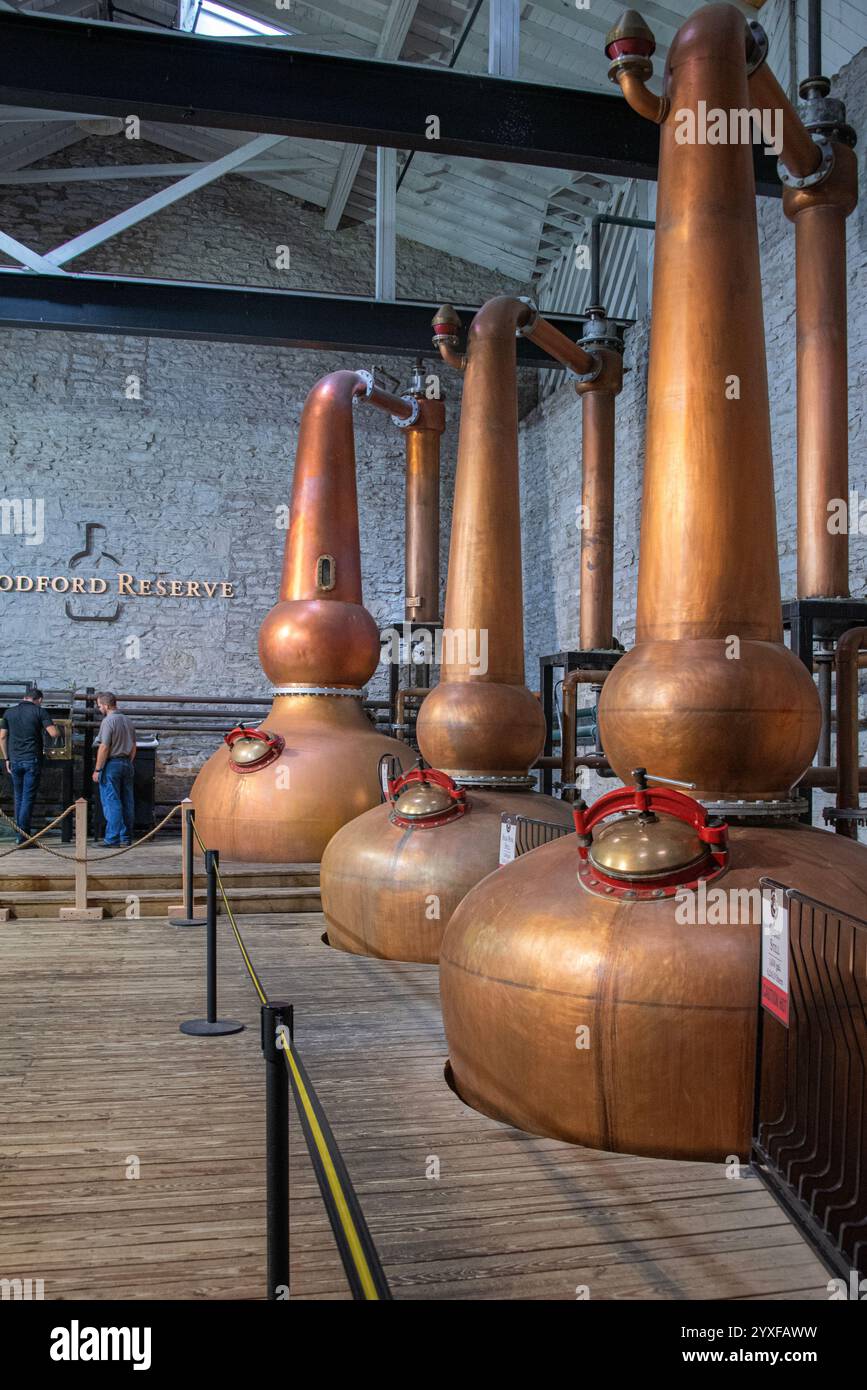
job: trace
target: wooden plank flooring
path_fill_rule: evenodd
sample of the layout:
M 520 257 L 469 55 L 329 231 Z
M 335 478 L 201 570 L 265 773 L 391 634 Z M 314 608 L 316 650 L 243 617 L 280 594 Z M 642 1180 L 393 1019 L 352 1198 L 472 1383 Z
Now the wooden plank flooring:
M 271 998 L 291 998 L 296 1007 L 296 1040 L 347 1161 L 397 1299 L 573 1299 L 582 1284 L 594 1299 L 827 1299 L 827 1274 L 757 1180 L 727 1181 L 719 1167 L 606 1155 L 520 1134 L 468 1111 L 445 1086 L 436 969 L 349 957 L 322 944 L 322 917 L 310 914 L 244 922 L 244 936 Z M 221 923 L 220 1013 L 246 1022 L 245 1033 L 218 1039 L 191 1039 L 177 1032 L 180 1020 L 203 1012 L 203 936 L 201 929 L 174 929 L 156 919 L 78 925 L 37 919 L 0 925 L 0 1277 L 44 1278 L 46 1298 L 260 1298 L 264 1284 L 263 1080 L 256 999 L 227 926 Z M 348 1293 L 297 1123 L 292 1117 L 292 1290 L 296 1299 L 345 1299 Z M 124 1176 L 130 1154 L 141 1160 L 138 1179 Z M 428 1177 L 431 1159 L 439 1160 L 440 1179 Z

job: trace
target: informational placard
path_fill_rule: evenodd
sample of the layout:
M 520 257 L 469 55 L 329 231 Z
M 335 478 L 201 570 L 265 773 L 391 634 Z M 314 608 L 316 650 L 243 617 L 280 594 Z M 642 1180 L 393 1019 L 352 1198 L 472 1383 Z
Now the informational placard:
M 512 862 L 516 857 L 516 844 L 517 822 L 508 816 L 503 816 L 501 820 L 499 860 L 499 864 L 503 865 Z
M 761 1001 L 764 1008 L 788 1028 L 789 1022 L 789 924 L 788 907 L 784 890 L 777 886 L 765 886 L 762 890 L 762 948 Z

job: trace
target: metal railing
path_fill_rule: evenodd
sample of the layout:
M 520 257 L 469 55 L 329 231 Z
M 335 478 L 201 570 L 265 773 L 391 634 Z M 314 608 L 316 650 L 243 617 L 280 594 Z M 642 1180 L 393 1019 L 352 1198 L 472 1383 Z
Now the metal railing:
M 845 1279 L 854 1271 L 867 1275 L 867 922 L 839 912 L 786 886 L 762 879 L 763 896 L 775 892 L 779 906 L 779 931 L 788 932 L 788 945 L 781 939 L 776 954 L 778 962 L 786 961 L 777 984 L 765 981 L 759 1010 L 755 1110 L 751 1160 L 759 1176 L 831 1270 Z

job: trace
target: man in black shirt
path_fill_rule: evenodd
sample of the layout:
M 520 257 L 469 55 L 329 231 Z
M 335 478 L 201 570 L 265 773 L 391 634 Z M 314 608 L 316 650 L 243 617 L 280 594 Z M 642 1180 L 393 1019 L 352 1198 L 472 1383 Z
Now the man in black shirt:
M 14 818 L 19 829 L 17 839 L 19 844 L 29 837 L 32 812 L 41 777 L 44 751 L 43 731 L 47 732 L 53 739 L 59 732 L 41 706 L 43 691 L 33 688 L 19 704 L 10 708 L 0 720 L 0 757 L 12 779 L 14 799 Z

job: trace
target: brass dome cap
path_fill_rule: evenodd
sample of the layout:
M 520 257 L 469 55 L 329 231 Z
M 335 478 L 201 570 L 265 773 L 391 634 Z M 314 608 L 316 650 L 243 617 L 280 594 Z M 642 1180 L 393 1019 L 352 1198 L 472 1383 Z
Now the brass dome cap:
M 443 815 L 454 808 L 456 804 L 446 789 L 436 784 L 428 782 L 416 782 L 409 785 L 398 797 L 394 804 L 394 811 L 402 818 L 412 819 Z
M 633 9 L 626 9 L 606 35 L 605 42 L 605 49 L 614 42 L 625 39 L 639 39 L 652 44 L 650 52 L 655 50 L 655 36 L 639 12 Z
M 251 765 L 272 754 L 273 750 L 270 744 L 260 738 L 250 737 L 240 737 L 233 742 L 230 752 L 231 759 L 236 763 L 242 765 Z
M 707 848 L 692 826 L 671 816 L 658 816 L 642 812 L 630 811 L 603 826 L 594 834 L 588 860 L 600 871 L 612 876 L 630 879 L 648 879 L 666 875 L 700 862 L 707 856 Z

